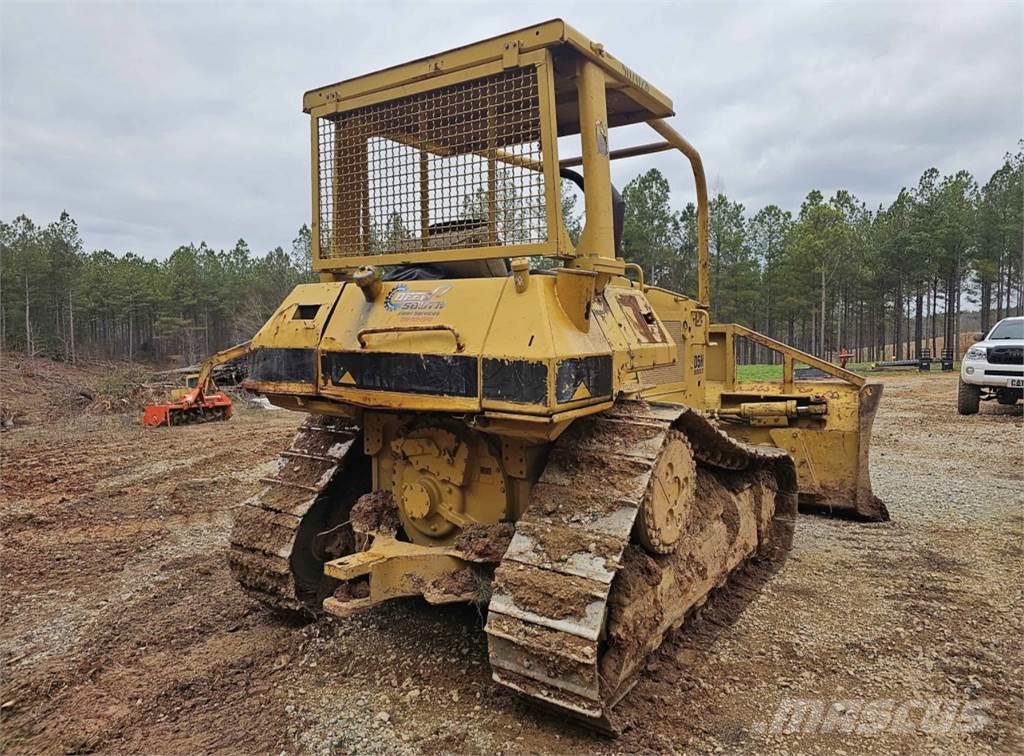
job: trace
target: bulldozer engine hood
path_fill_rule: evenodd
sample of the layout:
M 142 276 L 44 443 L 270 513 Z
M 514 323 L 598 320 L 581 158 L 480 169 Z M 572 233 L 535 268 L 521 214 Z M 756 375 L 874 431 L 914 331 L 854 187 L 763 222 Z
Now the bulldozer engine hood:
M 354 283 L 309 284 L 297 287 L 254 339 L 248 387 L 264 393 L 298 397 L 314 395 L 344 404 L 366 407 L 460 412 L 495 411 L 544 416 L 610 401 L 620 386 L 623 366 L 616 363 L 616 343 L 633 340 L 638 354 L 646 344 L 665 350 L 664 339 L 651 339 L 652 329 L 661 329 L 656 320 L 643 321 L 637 292 L 623 293 L 610 287 L 596 298 L 590 329 L 582 332 L 561 309 L 553 276 L 535 275 L 524 289 L 512 277 L 382 282 L 370 297 Z M 612 319 L 623 308 L 636 314 L 640 328 L 622 329 Z
M 552 286 L 542 283 L 518 293 L 511 277 L 469 279 L 386 282 L 375 299 L 369 302 L 357 286 L 346 287 L 325 330 L 320 349 L 321 394 L 363 406 L 407 406 L 411 402 L 425 409 L 472 411 L 493 408 L 530 413 L 546 413 L 558 400 L 556 376 L 566 362 L 604 359 L 608 363 L 609 381 L 591 384 L 589 395 L 577 397 L 585 402 L 607 400 L 610 396 L 611 347 L 599 332 L 562 347 L 558 332 L 566 330 L 551 306 Z
M 326 324 L 344 286 L 338 282 L 299 285 L 289 294 L 268 321 L 252 339 L 247 378 L 243 384 L 246 388 L 263 393 L 297 396 L 308 396 L 317 394 L 317 350 Z

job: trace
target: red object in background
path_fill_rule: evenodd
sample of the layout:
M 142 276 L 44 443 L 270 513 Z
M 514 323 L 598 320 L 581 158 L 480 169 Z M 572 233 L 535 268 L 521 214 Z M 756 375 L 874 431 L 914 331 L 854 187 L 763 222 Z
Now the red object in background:
M 232 416 L 233 407 L 230 398 L 222 392 L 218 391 L 212 377 L 213 369 L 218 365 L 242 358 L 250 353 L 250 345 L 247 341 L 216 353 L 205 360 L 196 379 L 196 385 L 188 395 L 178 400 L 166 403 L 147 406 L 144 411 L 143 426 L 150 427 L 167 426 L 215 420 L 227 420 Z
M 840 367 L 846 369 L 847 361 L 855 355 L 847 350 L 844 350 L 839 353 L 838 357 L 840 361 Z

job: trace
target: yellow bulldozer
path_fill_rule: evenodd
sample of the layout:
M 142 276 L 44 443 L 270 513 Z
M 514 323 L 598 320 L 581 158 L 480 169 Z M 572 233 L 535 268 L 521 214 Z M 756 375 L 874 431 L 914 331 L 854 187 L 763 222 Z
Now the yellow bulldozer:
M 239 508 L 230 549 L 231 570 L 246 591 L 277 610 L 347 617 L 398 597 L 419 596 L 434 604 L 474 601 L 486 606 L 486 631 L 494 680 L 542 704 L 614 731 L 613 708 L 632 687 L 647 656 L 743 564 L 777 565 L 789 549 L 797 503 L 883 520 L 886 509 L 872 494 L 868 470 L 868 438 L 881 391 L 860 376 L 737 325 L 709 322 L 708 196 L 700 154 L 664 120 L 674 115 L 672 101 L 648 81 L 559 19 L 307 92 L 312 162 L 312 255 L 319 282 L 297 286 L 252 340 L 247 386 L 281 407 L 310 414 L 255 496 Z M 698 200 L 698 287 L 696 298 L 646 284 L 641 268 L 621 257 L 623 201 L 611 182 L 610 161 L 663 151 L 679 151 L 692 167 Z M 778 356 L 780 381 L 739 381 L 736 352 L 744 340 Z M 586 225 L 573 245 L 560 207 L 562 179 L 583 189 Z M 612 150 L 611 129 L 644 122 L 660 137 L 652 143 Z

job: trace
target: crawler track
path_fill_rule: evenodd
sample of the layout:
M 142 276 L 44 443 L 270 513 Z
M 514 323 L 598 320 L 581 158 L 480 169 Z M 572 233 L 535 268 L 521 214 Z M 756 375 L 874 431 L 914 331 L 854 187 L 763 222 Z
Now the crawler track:
M 260 480 L 266 487 L 240 507 L 233 528 L 229 553 L 230 570 L 246 592 L 272 608 L 308 616 L 319 613 L 322 598 L 319 584 L 323 577 L 317 574 L 318 563 L 311 553 L 313 537 L 319 532 L 348 519 L 344 506 L 316 507 L 328 486 L 356 482 L 362 451 L 358 426 L 339 418 L 312 415 L 303 423 L 289 448 L 278 457 L 273 474 Z M 355 498 L 334 490 L 334 502 Z
M 577 422 L 556 442 L 543 475 L 532 491 L 530 505 L 497 571 L 486 627 L 494 679 L 541 703 L 582 718 L 593 727 L 615 732 L 613 707 L 629 691 L 646 656 L 743 563 L 760 554 L 768 566 L 777 563 L 789 548 L 796 503 L 796 474 L 790 457 L 779 449 L 747 446 L 731 439 L 699 414 L 680 407 L 628 401 L 603 414 Z M 657 456 L 672 430 L 684 433 L 698 463 L 697 490 L 685 533 L 671 554 L 654 557 L 630 542 L 635 520 L 649 486 Z

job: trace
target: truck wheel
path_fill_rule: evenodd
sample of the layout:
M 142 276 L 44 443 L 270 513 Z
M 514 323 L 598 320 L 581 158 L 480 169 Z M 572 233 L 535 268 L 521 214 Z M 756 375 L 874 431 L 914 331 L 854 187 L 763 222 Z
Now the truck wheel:
M 965 383 L 961 378 L 958 385 L 957 404 L 957 410 L 960 415 L 972 415 L 977 413 L 979 409 L 980 399 L 980 389 L 978 386 Z
M 1015 405 L 1021 397 L 1021 391 L 1014 389 L 1001 389 L 997 391 L 996 397 L 998 404 L 1010 406 Z

